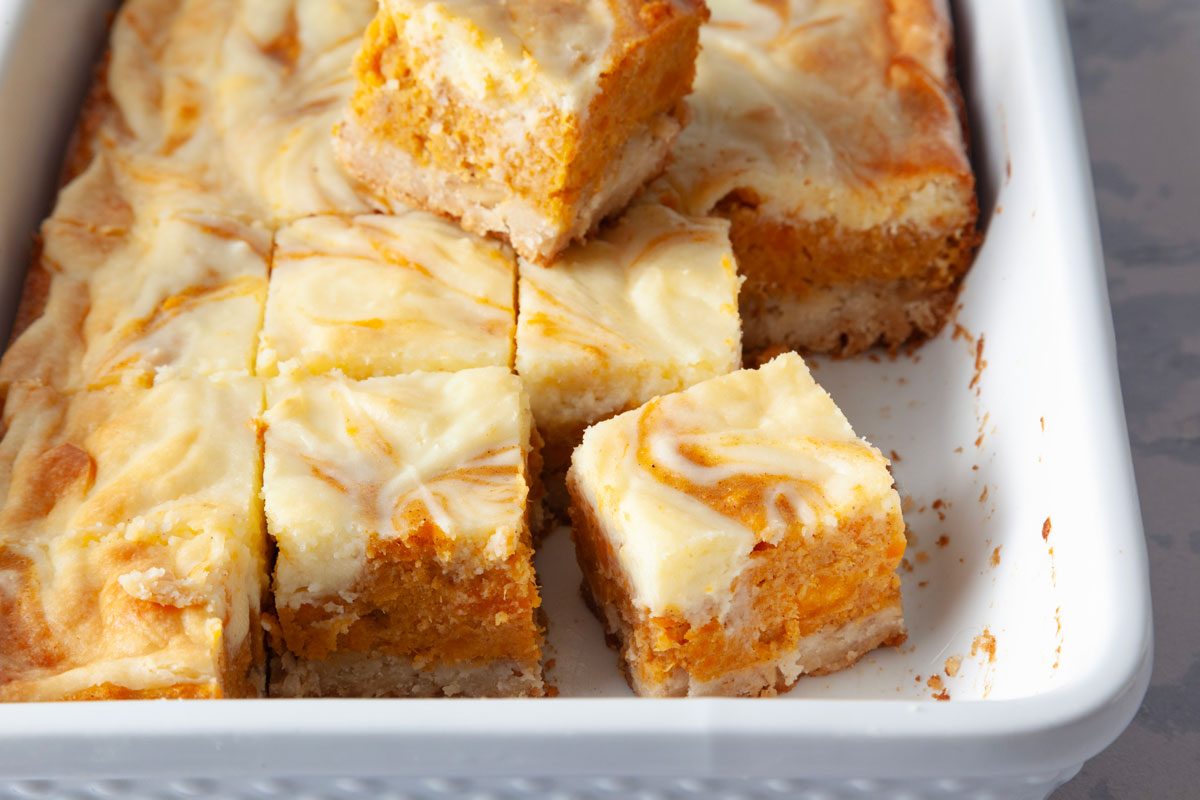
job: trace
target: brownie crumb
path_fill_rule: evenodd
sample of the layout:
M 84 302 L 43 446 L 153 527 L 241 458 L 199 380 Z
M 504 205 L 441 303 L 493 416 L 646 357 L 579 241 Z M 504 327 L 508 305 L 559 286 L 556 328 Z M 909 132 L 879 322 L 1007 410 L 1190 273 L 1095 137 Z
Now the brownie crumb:
M 973 390 L 977 390 L 988 363 L 983 357 L 985 341 L 985 336 L 981 333 L 975 342 L 975 354 L 974 373 L 968 388 Z
M 989 629 L 985 627 L 982 633 L 973 640 L 971 647 L 971 655 L 975 656 L 981 653 L 986 655 L 989 663 L 993 663 L 996 658 L 996 639 Z

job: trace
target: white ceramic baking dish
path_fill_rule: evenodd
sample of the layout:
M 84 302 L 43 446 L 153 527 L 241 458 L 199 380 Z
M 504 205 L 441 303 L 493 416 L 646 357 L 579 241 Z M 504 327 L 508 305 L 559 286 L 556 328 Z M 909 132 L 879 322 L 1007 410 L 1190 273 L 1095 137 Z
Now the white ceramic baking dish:
M 817 373 L 862 433 L 898 456 L 895 466 L 914 536 L 904 588 L 910 640 L 902 649 L 876 653 L 842 675 L 804 680 L 790 696 L 767 700 L 650 700 L 631 698 L 596 623 L 578 600 L 578 575 L 565 531 L 552 536 L 540 558 L 559 698 L 534 700 L 268 701 L 164 702 L 0 706 L 0 797 L 146 796 L 630 797 L 719 796 L 1042 798 L 1110 742 L 1132 718 L 1147 685 L 1151 654 L 1151 622 L 1145 553 L 1115 367 L 1114 346 L 1085 147 L 1061 7 L 1046 0 L 961 0 L 955 6 L 988 238 L 963 293 L 958 325 L 910 357 L 818 363 Z M 0 286 L 6 313 L 15 305 L 31 233 L 52 194 L 59 154 L 103 36 L 110 0 L 0 0 L 0 105 L 4 119 L 0 156 Z M 986 631 L 995 639 L 995 661 L 971 644 Z M 937 702 L 927 679 L 939 673 L 949 700 Z M 950 657 L 962 658 L 957 676 L 944 674 Z

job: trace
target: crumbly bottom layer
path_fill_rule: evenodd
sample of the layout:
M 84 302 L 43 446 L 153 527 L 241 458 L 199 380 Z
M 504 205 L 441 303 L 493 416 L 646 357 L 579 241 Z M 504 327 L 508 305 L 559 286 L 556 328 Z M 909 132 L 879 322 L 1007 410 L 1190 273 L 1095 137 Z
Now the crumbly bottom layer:
M 880 344 L 893 350 L 910 340 L 932 337 L 940 331 L 951 311 L 957 294 L 957 287 L 930 291 L 902 280 L 888 283 L 870 282 L 810 290 L 802 296 L 745 294 L 740 301 L 746 351 L 751 357 L 779 347 L 801 351 L 853 355 Z
M 418 668 L 409 657 L 342 652 L 321 660 L 300 659 L 289 653 L 278 654 L 272 658 L 269 694 L 273 697 L 507 697 L 543 696 L 545 690 L 541 664 L 523 664 L 509 660 L 483 664 L 455 664 Z
M 337 129 L 334 140 L 336 154 L 347 171 L 387 199 L 420 207 L 458 219 L 466 230 L 482 235 L 498 234 L 507 238 L 522 257 L 545 265 L 574 240 L 582 239 L 606 217 L 624 208 L 641 188 L 665 169 L 671 146 L 683 126 L 675 113 L 663 113 L 651 119 L 626 145 L 575 209 L 573 218 L 562 220 L 547 217 L 529 200 L 513 193 L 507 186 L 465 180 L 461 175 L 417 162 L 410 153 L 380 137 L 352 113 Z

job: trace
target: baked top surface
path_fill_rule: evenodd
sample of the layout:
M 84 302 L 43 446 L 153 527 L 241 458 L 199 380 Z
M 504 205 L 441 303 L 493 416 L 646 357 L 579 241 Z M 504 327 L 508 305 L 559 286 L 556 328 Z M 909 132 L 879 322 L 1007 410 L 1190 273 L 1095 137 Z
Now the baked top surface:
M 131 0 L 122 6 L 114 23 L 110 53 L 84 112 L 80 139 L 68 161 L 68 171 L 78 171 L 98 151 L 125 167 L 117 176 L 142 208 L 159 205 L 173 211 L 204 211 L 275 223 L 317 213 L 358 214 L 387 205 L 365 193 L 334 161 L 330 134 L 352 93 L 351 61 L 377 4 L 371 0 Z
M 195 211 L 247 218 L 253 216 L 253 206 L 232 178 L 222 151 L 218 89 L 222 48 L 231 21 L 242 0 L 126 0 L 116 14 L 108 52 L 81 115 L 77 136 L 66 161 L 66 178 L 76 177 L 98 156 L 109 161 L 107 179 L 144 216 Z
M 183 214 L 131 223 L 127 228 L 98 230 L 70 224 L 58 217 L 43 227 L 43 249 L 36 279 L 48 281 L 44 309 L 6 353 L 0 373 L 3 380 L 40 380 L 65 390 L 96 388 L 122 382 L 146 384 L 178 375 L 251 374 L 266 294 L 271 234 L 266 229 L 218 216 L 199 214 Z
M 265 542 L 259 514 L 259 450 L 256 419 L 262 408 L 262 387 L 254 378 L 225 381 L 177 379 L 149 389 L 113 388 L 67 396 L 42 387 L 13 386 L 5 408 L 6 434 L 0 446 L 0 619 L 7 634 L 0 644 L 0 678 L 17 681 L 0 690 L 13 696 L 54 698 L 108 683 L 135 690 L 221 680 L 221 659 L 248 646 L 265 579 Z
M 694 118 L 675 146 L 675 162 L 665 178 L 691 213 L 707 213 L 735 189 L 747 194 L 766 211 L 808 219 L 835 216 L 843 227 L 858 229 L 897 223 L 939 225 L 969 218 L 973 184 L 960 121 L 958 91 L 948 64 L 953 40 L 949 17 L 939 0 L 778 0 L 711 0 L 712 20 L 701 30 L 702 46 L 694 92 L 689 99 Z
M 134 231 L 128 248 L 89 278 L 91 307 L 84 332 L 89 344 L 83 363 L 84 374 L 97 381 L 133 362 L 175 374 L 250 373 L 266 293 L 270 233 L 264 228 L 216 216 L 180 215 Z
M 224 156 L 236 181 L 251 200 L 259 217 L 277 223 L 315 214 L 358 214 L 386 205 L 370 195 L 341 169 L 334 157 L 331 135 L 353 92 L 351 66 L 363 32 L 377 9 L 375 0 L 240 0 L 221 51 L 219 77 L 216 86 Z
M 109 103 L 90 109 L 104 117 L 103 133 L 110 141 L 135 150 L 180 161 L 198 161 L 213 145 L 215 106 L 214 90 L 223 39 L 234 11 L 242 0 L 125 0 L 115 18 L 108 61 L 100 85 Z
M 728 224 L 720 219 L 684 217 L 661 205 L 638 205 L 587 243 L 570 248 L 549 268 L 521 260 L 520 269 L 517 365 L 521 375 L 538 380 L 574 373 L 681 369 L 694 364 L 720 365 L 722 372 L 737 368 L 741 354 L 737 297 L 740 281 L 728 236 Z
M 704 6 L 694 0 L 589 0 L 567 3 L 556 0 L 441 0 L 427 3 L 420 0 L 382 0 L 382 11 L 391 15 L 412 45 L 436 55 L 440 76 L 476 100 L 535 96 L 570 114 L 584 112 L 595 95 L 603 74 L 632 47 L 669 19 L 682 14 L 702 15 Z
M 264 487 L 268 525 L 280 548 L 274 589 L 279 605 L 295 605 L 350 589 L 364 568 L 370 540 L 406 539 L 431 533 L 439 562 L 469 569 L 502 562 L 520 549 L 528 487 L 526 467 L 531 431 L 527 399 L 519 379 L 504 368 L 492 367 L 449 373 L 420 373 L 355 382 L 340 376 L 269 380 Z
M 601 525 L 630 584 L 634 602 L 656 614 L 707 614 L 728 607 L 732 582 L 751 562 L 750 555 L 758 543 L 775 544 L 798 526 L 804 536 L 836 536 L 839 523 L 863 517 L 881 518 L 899 515 L 899 504 L 886 459 L 871 445 L 858 438 L 826 392 L 815 383 L 800 356 L 785 353 L 757 370 L 744 370 L 701 383 L 678 394 L 666 396 L 590 428 L 572 458 L 572 479 Z
M 260 376 L 296 371 L 316 373 L 337 369 L 358 378 L 426 370 L 452 370 L 484 366 L 510 366 L 515 336 L 514 286 L 516 265 L 510 250 L 496 242 L 471 236 L 445 220 L 424 212 L 410 211 L 388 216 L 306 218 L 280 230 L 277 235 L 265 325 L 257 358 Z

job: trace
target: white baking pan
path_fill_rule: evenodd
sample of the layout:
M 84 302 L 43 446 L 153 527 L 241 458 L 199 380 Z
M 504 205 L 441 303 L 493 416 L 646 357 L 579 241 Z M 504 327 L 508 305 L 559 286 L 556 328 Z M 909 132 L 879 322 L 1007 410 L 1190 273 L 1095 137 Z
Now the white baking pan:
M 963 0 L 955 5 L 988 238 L 962 295 L 959 325 L 909 358 L 818 363 L 817 372 L 861 433 L 897 456 L 895 470 L 914 535 L 904 587 L 910 641 L 832 677 L 805 679 L 788 697 L 764 700 L 652 700 L 631 698 L 597 624 L 578 600 L 578 575 L 565 531 L 552 536 L 540 558 L 558 698 L 529 700 L 268 701 L 164 702 L 0 706 L 0 796 L 489 797 L 643 797 L 705 796 L 1042 798 L 1118 735 L 1141 701 L 1151 669 L 1151 622 L 1145 552 L 1115 366 L 1113 337 L 1084 142 L 1062 10 L 1049 0 Z M 107 0 L 0 0 L 0 187 L 0 288 L 6 313 L 15 305 L 31 232 L 52 194 L 60 151 L 103 35 Z M 951 657 L 962 659 L 956 675 L 945 674 Z

